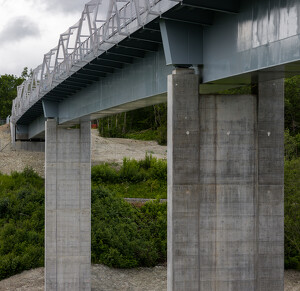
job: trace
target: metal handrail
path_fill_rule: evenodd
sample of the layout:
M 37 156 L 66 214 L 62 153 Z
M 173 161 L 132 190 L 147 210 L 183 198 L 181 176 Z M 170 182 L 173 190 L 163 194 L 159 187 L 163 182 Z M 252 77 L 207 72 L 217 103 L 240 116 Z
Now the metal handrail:
M 44 55 L 44 62 L 33 71 L 31 77 L 20 85 L 17 90 L 17 96 L 13 102 L 11 121 L 15 124 L 23 114 L 35 103 L 56 86 L 93 59 L 114 45 L 116 37 L 118 42 L 123 39 L 162 13 L 161 8 L 159 4 L 164 3 L 167 9 L 176 5 L 183 0 L 127 0 L 127 3 L 122 0 L 109 0 L 109 7 L 105 21 L 100 13 L 98 12 L 103 0 L 93 0 L 85 4 L 80 20 L 72 26 L 64 33 L 60 35 L 59 45 Z M 86 21 L 90 35 L 83 34 L 82 29 Z M 74 48 L 71 47 L 70 40 L 75 34 L 76 38 Z M 118 9 L 117 3 L 121 3 L 122 7 Z M 91 15 L 95 17 L 91 21 Z M 104 23 L 98 27 L 98 23 Z M 59 55 L 63 53 L 63 58 Z M 82 37 L 86 39 L 81 41 Z M 71 54 L 68 50 L 72 50 Z

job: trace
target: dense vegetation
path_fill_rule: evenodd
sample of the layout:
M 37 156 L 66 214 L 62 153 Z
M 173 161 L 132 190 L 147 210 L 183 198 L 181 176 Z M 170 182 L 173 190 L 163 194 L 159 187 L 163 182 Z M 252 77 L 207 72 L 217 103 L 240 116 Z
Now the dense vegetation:
M 112 192 L 105 189 L 101 187 L 92 191 L 92 263 L 103 263 L 109 266 L 115 267 L 128 268 L 142 266 L 152 267 L 166 260 L 167 242 L 167 210 L 166 203 L 152 202 L 147 203 L 139 209 L 130 205 Z
M 106 137 L 120 137 L 137 139 L 146 140 L 155 140 L 161 145 L 167 143 L 167 103 L 162 103 L 164 104 L 155 105 L 131 111 L 100 119 L 99 122 L 99 132 L 101 136 Z
M 285 223 L 284 221 L 285 229 L 285 268 L 291 268 L 300 270 L 300 158 L 299 158 L 288 161 L 285 161 L 285 210 Z
M 10 176 L 4 175 L 0 175 L 0 280 L 24 270 L 42 266 L 44 261 L 44 181 L 36 173 L 29 169 L 25 169 L 22 173 L 14 173 Z
M 20 78 L 13 75 L 0 75 L 0 119 L 6 119 L 7 116 L 11 115 L 12 104 L 12 100 L 17 97 L 17 86 L 21 85 L 24 80 L 29 76 L 27 67 L 26 69 L 25 67 L 22 73 Z
M 166 261 L 167 227 L 167 208 L 166 203 L 161 203 L 157 200 L 146 204 L 140 208 L 134 207 L 120 197 L 130 193 L 133 197 L 134 187 L 138 188 L 140 184 L 149 198 L 166 197 L 166 161 L 154 159 L 149 155 L 142 161 L 129 160 L 125 159 L 119 170 L 108 164 L 92 167 L 92 262 L 97 263 L 103 263 L 109 266 L 127 268 L 142 266 L 153 266 Z M 10 176 L 0 174 L 0 280 L 27 269 L 43 266 L 44 262 L 44 181 L 32 169 L 26 169 L 21 173 L 14 173 Z M 121 192 L 128 187 L 127 193 Z M 115 178 L 116 184 L 112 184 Z
M 95 186 L 100 185 L 116 193 L 118 197 L 137 198 L 167 198 L 167 164 L 166 160 L 159 160 L 151 156 L 146 155 L 145 159 L 140 161 L 132 160 L 124 158 L 123 163 L 120 169 L 108 164 L 102 164 L 92 167 L 92 184 Z

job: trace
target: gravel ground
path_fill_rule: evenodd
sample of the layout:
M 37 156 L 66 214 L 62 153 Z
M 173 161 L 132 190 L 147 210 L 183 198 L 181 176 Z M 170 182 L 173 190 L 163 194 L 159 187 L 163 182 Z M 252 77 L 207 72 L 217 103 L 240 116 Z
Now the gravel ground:
M 151 154 L 155 157 L 159 158 L 166 159 L 166 146 L 161 146 L 153 141 L 141 141 L 128 139 L 110 138 L 103 138 L 99 136 L 97 130 L 93 129 L 92 132 L 92 153 L 91 157 L 93 165 L 106 162 L 111 163 L 116 163 L 121 164 L 124 157 L 133 158 L 139 160 L 145 157 L 146 153 Z M 4 174 L 9 174 L 13 171 L 21 172 L 26 166 L 32 167 L 40 176 L 44 177 L 44 153 L 21 151 L 17 151 L 13 150 L 10 144 L 10 132 L 8 124 L 0 127 L 0 171 Z
M 44 176 L 44 153 L 31 152 L 21 151 L 14 151 L 10 143 L 10 129 L 8 125 L 0 126 L 0 172 L 4 174 L 9 174 L 13 171 L 21 172 L 27 166 L 32 167 L 39 175 Z
M 114 269 L 101 265 L 92 265 L 92 291 L 159 291 L 167 290 L 167 271 L 165 266 L 159 266 L 152 268 L 122 269 Z M 35 291 L 44 290 L 44 268 L 40 268 L 28 271 L 27 271 L 4 280 L 0 281 L 0 291 L 8 290 L 23 291 Z M 292 270 L 287 270 L 285 273 L 285 286 L 284 291 L 300 291 L 300 272 Z
M 167 275 L 165 266 L 157 266 L 153 268 L 122 269 L 115 269 L 102 265 L 93 265 L 91 271 L 92 287 L 92 291 L 115 291 L 119 290 L 126 291 L 151 291 L 159 291 L 166 290 L 166 277 Z M 8 290 L 25 291 L 35 291 L 44 290 L 44 268 L 40 268 L 28 271 L 27 271 L 4 280 L 0 281 L 0 291 Z

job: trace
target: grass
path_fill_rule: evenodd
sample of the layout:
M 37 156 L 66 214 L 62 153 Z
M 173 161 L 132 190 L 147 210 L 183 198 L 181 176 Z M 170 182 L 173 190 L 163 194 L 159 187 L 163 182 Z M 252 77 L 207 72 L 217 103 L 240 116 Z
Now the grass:
M 167 162 L 164 160 L 160 160 L 155 158 L 150 155 L 146 155 L 145 160 L 137 161 L 133 159 L 124 159 L 122 165 L 119 169 L 106 163 L 92 167 L 92 184 L 94 188 L 100 186 L 114 192 L 118 197 L 131 198 L 136 198 L 167 199 Z
M 158 134 L 157 130 L 149 129 L 141 131 L 129 133 L 125 134 L 125 138 L 140 140 L 149 141 L 157 140 L 158 138 Z
M 118 197 L 129 198 L 137 198 L 160 199 L 167 199 L 167 183 L 163 181 L 155 180 L 148 180 L 140 182 L 132 184 L 128 182 L 124 182 L 119 184 L 102 184 L 102 186 L 109 190 L 115 192 Z

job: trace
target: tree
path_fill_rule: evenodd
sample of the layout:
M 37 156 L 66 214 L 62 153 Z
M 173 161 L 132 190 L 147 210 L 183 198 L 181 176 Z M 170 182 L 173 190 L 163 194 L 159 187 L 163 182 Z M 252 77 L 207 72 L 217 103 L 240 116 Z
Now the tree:
M 17 97 L 17 86 L 21 85 L 25 78 L 28 74 L 24 68 L 22 75 L 22 77 L 17 77 L 13 75 L 0 75 L 0 119 L 4 119 L 9 115 L 11 114 L 12 102 L 13 99 Z
M 285 182 L 285 198 L 284 196 L 285 220 L 285 268 L 291 268 L 300 269 L 300 178 L 300 158 L 289 161 L 285 160 Z
M 300 132 L 300 76 L 294 76 L 294 77 L 286 79 L 285 82 L 285 128 L 289 130 L 290 135 L 295 135 Z

